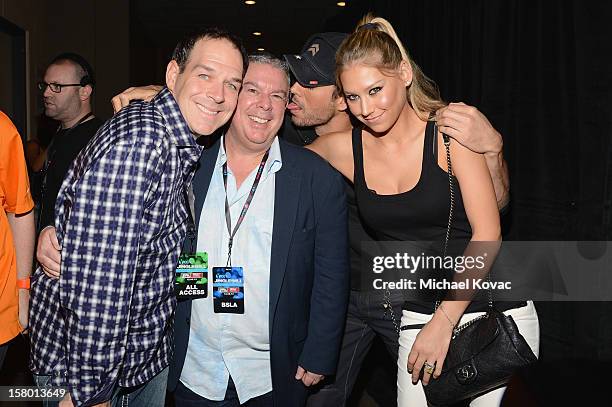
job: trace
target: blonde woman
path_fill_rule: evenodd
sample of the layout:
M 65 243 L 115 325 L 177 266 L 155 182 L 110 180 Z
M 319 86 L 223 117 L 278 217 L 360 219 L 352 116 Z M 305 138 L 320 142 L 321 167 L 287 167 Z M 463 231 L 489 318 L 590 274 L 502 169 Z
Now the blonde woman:
M 388 21 L 368 15 L 360 23 L 356 31 L 344 41 L 336 55 L 338 85 L 345 97 L 350 111 L 365 127 L 350 132 L 335 133 L 319 138 L 309 147 L 323 157 L 355 185 L 356 198 L 363 221 L 379 240 L 414 241 L 444 241 L 449 211 L 449 188 L 445 149 L 442 137 L 434 132 L 433 122 L 427 120 L 444 105 L 434 84 L 411 59 Z M 410 301 L 405 302 L 401 325 L 424 324 L 423 328 L 402 331 L 399 339 L 398 376 L 398 406 L 427 406 L 422 386 L 439 376 L 450 342 L 453 327 L 486 312 L 486 301 L 469 301 L 444 301 L 434 313 L 434 302 Z M 493 184 L 483 155 L 472 151 L 452 140 L 450 148 L 455 186 L 455 205 L 452 235 L 454 239 L 476 242 L 498 241 L 501 237 L 499 215 Z M 538 319 L 533 303 L 495 303 L 498 309 L 512 315 L 531 348 L 537 354 L 539 339 Z M 475 399 L 471 405 L 499 405 L 504 389 L 498 389 Z

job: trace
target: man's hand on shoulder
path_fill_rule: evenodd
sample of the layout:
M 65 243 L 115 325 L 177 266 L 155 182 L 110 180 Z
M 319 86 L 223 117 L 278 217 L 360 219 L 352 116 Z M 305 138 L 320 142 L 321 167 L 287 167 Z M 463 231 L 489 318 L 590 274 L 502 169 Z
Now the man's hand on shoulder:
M 310 387 L 308 386 L 313 386 L 317 384 L 324 379 L 324 375 L 321 375 L 307 371 L 300 366 L 299 365 L 295 377 L 296 380 L 301 380 L 305 386 Z
M 36 257 L 46 275 L 52 278 L 59 278 L 60 276 L 61 248 L 58 242 L 55 228 L 51 226 L 42 230 L 39 236 L 37 249 L 36 253 Z
M 440 131 L 455 139 L 461 144 L 467 148 L 477 153 L 486 154 L 498 154 L 502 151 L 503 141 L 500 133 L 495 130 L 489 121 L 477 108 L 461 103 L 452 103 L 447 106 L 440 109 L 436 112 L 436 120 Z
M 498 205 L 500 209 L 506 206 L 509 200 L 509 180 L 508 169 L 502 154 L 503 144 L 502 136 L 496 131 L 488 120 L 477 108 L 460 103 L 452 103 L 436 111 L 436 120 L 440 131 L 448 135 L 473 152 L 483 154 L 492 179 Z
M 160 85 L 147 85 L 149 86 L 136 87 L 132 87 L 128 88 L 121 93 L 113 97 L 111 101 L 113 108 L 115 114 L 124 107 L 126 107 L 133 100 L 142 100 L 149 101 L 153 99 L 164 87 Z

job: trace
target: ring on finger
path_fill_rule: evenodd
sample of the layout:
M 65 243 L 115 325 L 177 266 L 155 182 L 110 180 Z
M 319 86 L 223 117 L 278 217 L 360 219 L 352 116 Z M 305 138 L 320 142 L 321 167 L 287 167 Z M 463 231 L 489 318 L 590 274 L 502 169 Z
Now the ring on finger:
M 434 371 L 435 369 L 435 365 L 427 362 L 425 362 L 423 366 L 424 366 L 424 372 L 431 375 Z

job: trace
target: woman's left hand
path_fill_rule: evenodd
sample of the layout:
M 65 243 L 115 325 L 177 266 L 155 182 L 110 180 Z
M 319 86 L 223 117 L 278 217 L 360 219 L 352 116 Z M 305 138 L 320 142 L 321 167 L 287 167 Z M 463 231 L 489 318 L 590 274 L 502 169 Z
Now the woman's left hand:
M 421 369 L 425 369 L 422 379 L 423 385 L 427 385 L 432 375 L 427 366 L 435 366 L 433 373 L 434 379 L 440 376 L 443 364 L 447 354 L 452 335 L 452 328 L 448 321 L 442 317 L 436 312 L 428 323 L 419 332 L 408 356 L 407 368 L 409 373 L 412 373 L 412 381 L 415 385 L 420 377 Z

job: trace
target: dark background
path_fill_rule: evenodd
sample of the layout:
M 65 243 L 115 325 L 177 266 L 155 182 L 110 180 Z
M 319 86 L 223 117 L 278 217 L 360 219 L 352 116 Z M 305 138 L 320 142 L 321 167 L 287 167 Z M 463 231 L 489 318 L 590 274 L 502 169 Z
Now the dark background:
M 372 10 L 391 21 L 411 54 L 427 75 L 437 82 L 446 101 L 462 101 L 477 106 L 503 135 L 505 157 L 509 166 L 511 186 L 510 212 L 504 219 L 504 240 L 610 240 L 612 233 L 611 213 L 612 171 L 612 48 L 610 44 L 612 7 L 608 1 L 536 1 L 438 0 L 404 1 L 377 0 L 351 2 L 348 13 L 333 18 L 325 25 L 329 29 L 340 26 L 349 28 L 363 11 Z M 540 366 L 525 375 L 531 392 L 541 405 L 567 405 L 573 399 L 564 397 L 581 395 L 580 405 L 601 393 L 607 387 L 600 378 L 609 377 L 612 358 L 612 304 L 598 302 L 570 303 L 537 303 L 541 330 Z M 526 405 L 523 400 L 510 405 Z
M 347 1 L 347 7 L 339 7 L 331 0 L 292 1 L 260 0 L 253 6 L 245 6 L 242 1 L 214 0 L 132 0 L 130 11 L 130 84 L 163 83 L 166 62 L 176 41 L 185 33 L 202 24 L 218 24 L 242 35 L 250 52 L 260 47 L 277 54 L 298 52 L 310 34 L 321 31 L 352 31 L 362 15 L 370 10 L 391 21 L 411 55 L 429 77 L 436 81 L 446 101 L 460 101 L 477 106 L 504 136 L 504 151 L 511 175 L 512 211 L 505 228 L 506 238 L 521 240 L 606 240 L 612 233 L 610 173 L 612 162 L 610 146 L 612 110 L 612 31 L 611 27 L 612 6 L 606 1 L 394 0 Z M 264 34 L 260 38 L 250 34 L 256 29 Z
M 39 79 L 53 53 L 76 50 L 92 60 L 98 76 L 97 114 L 110 116 L 109 96 L 128 86 L 163 82 L 165 67 L 174 44 L 186 32 L 200 25 L 221 25 L 242 36 L 251 52 L 260 47 L 277 54 L 298 52 L 310 34 L 322 31 L 351 31 L 364 12 L 371 11 L 390 20 L 414 59 L 439 86 L 446 101 L 460 101 L 477 106 L 504 137 L 504 154 L 509 166 L 511 185 L 510 211 L 504 220 L 504 238 L 512 240 L 609 240 L 612 233 L 612 142 L 612 5 L 608 1 L 450 0 L 347 0 L 347 7 L 338 7 L 333 0 L 288 1 L 258 0 L 256 6 L 247 6 L 240 0 L 131 0 L 127 7 L 117 0 L 58 0 L 51 2 L 0 0 L 0 16 L 29 32 L 28 55 L 28 123 L 32 123 L 40 105 L 33 97 L 32 83 Z M 551 380 L 561 377 L 557 391 L 574 389 L 575 376 L 583 376 L 585 393 L 592 393 L 595 378 L 609 377 L 609 366 L 594 378 L 593 369 L 612 360 L 612 305 L 608 303 L 578 303 L 537 304 L 541 323 L 541 356 Z M 4 368 L 2 378 L 16 376 Z M 261 38 L 251 35 L 256 30 L 263 32 Z M 16 349 L 10 357 L 19 359 Z
M 610 240 L 612 229 L 610 212 L 612 179 L 610 173 L 612 166 L 612 49 L 610 45 L 612 8 L 609 2 L 589 1 L 514 1 L 458 0 L 390 1 L 378 0 L 352 3 L 355 11 L 329 22 L 328 28 L 354 18 L 366 10 L 373 10 L 391 21 L 414 58 L 428 75 L 436 81 L 446 101 L 462 101 L 477 106 L 503 135 L 505 157 L 509 165 L 511 188 L 510 213 L 504 218 L 504 240 Z M 601 377 L 609 377 L 612 358 L 612 304 L 598 302 L 570 303 L 537 303 L 541 332 L 540 365 L 523 376 L 531 389 L 519 393 L 532 395 L 539 405 L 569 405 L 578 394 L 583 398 L 577 405 L 601 395 L 606 386 Z M 508 405 L 526 405 L 524 400 L 516 400 Z
M 609 240 L 612 233 L 611 203 L 612 199 L 612 45 L 612 5 L 602 1 L 435 0 L 360 0 L 347 2 L 347 7 L 339 8 L 331 1 L 288 2 L 270 0 L 257 2 L 262 14 L 236 5 L 235 18 L 222 18 L 222 23 L 243 36 L 251 51 L 260 46 L 278 54 L 298 52 L 309 35 L 318 31 L 352 31 L 362 15 L 370 11 L 390 20 L 413 58 L 428 76 L 437 81 L 445 101 L 461 101 L 478 107 L 504 137 L 504 154 L 509 166 L 511 185 L 510 211 L 503 219 L 505 240 Z M 606 373 L 612 360 L 612 304 L 592 302 L 578 303 L 537 303 L 541 326 L 541 374 L 532 379 L 547 400 L 552 393 L 562 395 L 573 390 L 558 383 L 590 383 L 592 376 L 578 366 L 602 367 Z M 132 69 L 129 74 L 133 83 L 161 82 L 162 77 Z M 133 31 L 138 25 L 132 23 L 132 56 L 138 55 L 140 36 Z M 254 28 L 265 32 L 262 37 L 252 37 Z M 172 48 L 166 44 L 166 54 Z
M 612 8 L 609 2 L 583 1 L 511 1 L 461 0 L 387 1 L 352 2 L 352 11 L 329 21 L 326 27 L 348 24 L 365 10 L 372 10 L 391 21 L 413 57 L 438 84 L 446 101 L 462 101 L 477 106 L 504 136 L 504 154 L 509 166 L 511 185 L 511 208 L 504 220 L 504 240 L 609 240 L 612 233 L 610 210 L 612 183 L 610 172 L 612 168 L 612 49 L 610 45 Z M 537 304 L 541 323 L 541 360 L 551 363 L 572 360 L 571 365 L 612 360 L 612 305 L 608 303 L 575 303 Z

